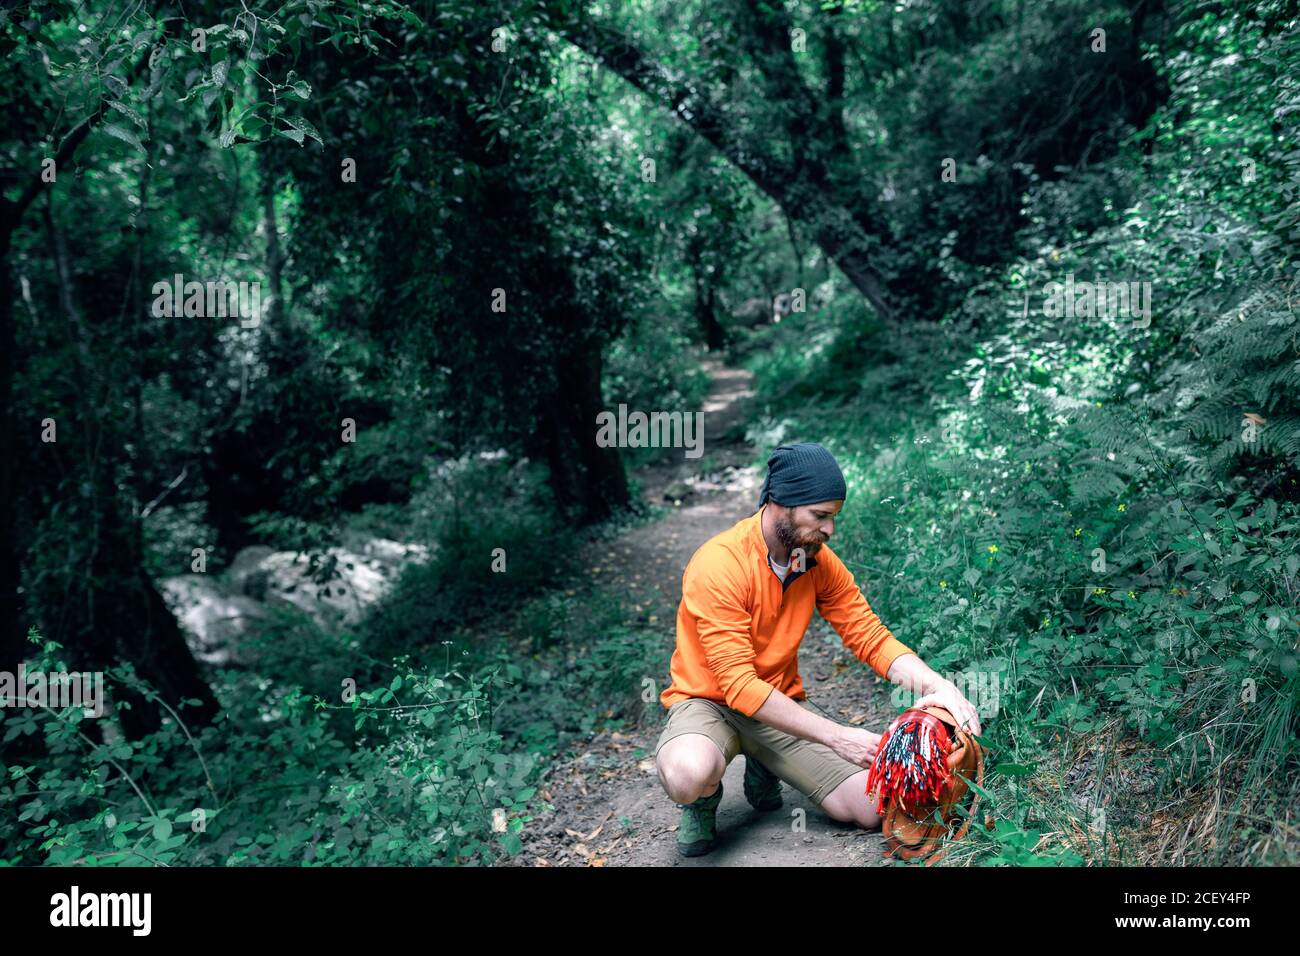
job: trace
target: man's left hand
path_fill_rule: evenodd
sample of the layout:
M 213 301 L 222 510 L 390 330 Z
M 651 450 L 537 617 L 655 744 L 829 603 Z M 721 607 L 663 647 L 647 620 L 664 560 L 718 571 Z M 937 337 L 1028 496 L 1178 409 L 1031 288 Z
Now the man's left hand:
M 943 681 L 931 688 L 929 692 L 919 699 L 911 706 L 921 708 L 933 704 L 947 709 L 955 718 L 960 728 L 977 735 L 981 733 L 981 727 L 976 709 L 957 689 L 955 685 L 949 681 Z

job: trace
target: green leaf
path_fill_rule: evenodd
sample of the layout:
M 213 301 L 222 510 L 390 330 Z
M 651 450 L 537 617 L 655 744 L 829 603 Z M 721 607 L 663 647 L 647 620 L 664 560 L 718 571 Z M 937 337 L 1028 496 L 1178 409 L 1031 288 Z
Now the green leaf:
M 323 146 L 323 141 L 319 134 L 311 123 L 304 118 L 300 117 L 283 117 L 284 121 L 300 133 L 311 137 Z M 303 139 L 290 136 L 292 138 L 301 143 Z
M 973 780 L 967 779 L 965 775 L 958 772 L 958 776 L 965 781 L 970 788 L 987 800 L 994 800 L 994 795 Z
M 145 129 L 147 125 L 145 118 L 136 110 L 128 106 L 117 100 L 109 101 L 109 107 L 117 110 L 125 115 L 141 129 Z
M 141 152 L 148 152 L 143 144 L 135 134 L 121 127 L 111 124 L 106 124 L 104 127 L 105 132 L 112 136 L 121 140 L 133 146 Z
M 152 834 L 155 839 L 161 841 L 167 840 L 171 835 L 173 830 L 173 826 L 171 821 L 164 818 L 157 818 L 154 823 Z
M 1026 765 L 1011 763 L 1004 763 L 998 765 L 996 769 L 997 773 L 1004 776 L 1016 777 L 1032 775 L 1035 771 L 1037 765 Z

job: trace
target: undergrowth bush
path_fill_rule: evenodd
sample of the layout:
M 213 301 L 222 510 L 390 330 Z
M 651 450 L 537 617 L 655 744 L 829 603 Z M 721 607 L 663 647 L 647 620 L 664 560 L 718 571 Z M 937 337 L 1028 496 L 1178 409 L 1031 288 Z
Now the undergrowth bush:
M 92 727 L 79 708 L 0 711 L 4 742 L 35 734 L 44 753 L 39 765 L 18 762 L 5 765 L 0 800 L 10 812 L 0 815 L 0 841 L 7 849 L 6 863 L 73 865 L 480 865 L 518 851 L 537 762 L 535 754 L 506 750 L 491 716 L 521 672 L 518 665 L 502 659 L 468 670 L 447 659 L 445 667 L 413 666 L 409 660 L 395 661 L 388 683 L 370 688 L 344 685 L 333 699 L 309 696 L 290 686 L 270 702 L 259 695 L 235 696 L 218 724 L 200 730 L 187 726 L 182 709 L 169 708 L 163 729 L 134 742 L 120 738 L 110 720 Z M 31 667 L 62 671 L 57 643 L 45 642 Z M 130 685 L 157 700 L 127 669 L 108 674 L 112 686 Z

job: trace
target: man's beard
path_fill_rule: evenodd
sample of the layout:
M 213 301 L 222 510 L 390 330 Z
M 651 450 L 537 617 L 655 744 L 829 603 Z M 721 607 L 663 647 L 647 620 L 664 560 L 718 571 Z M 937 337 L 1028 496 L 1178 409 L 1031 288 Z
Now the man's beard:
M 818 531 L 807 532 L 807 537 L 801 537 L 799 530 L 787 515 L 777 517 L 774 527 L 777 536 L 783 545 L 792 552 L 801 547 L 805 558 L 812 558 L 821 548 L 824 539 Z

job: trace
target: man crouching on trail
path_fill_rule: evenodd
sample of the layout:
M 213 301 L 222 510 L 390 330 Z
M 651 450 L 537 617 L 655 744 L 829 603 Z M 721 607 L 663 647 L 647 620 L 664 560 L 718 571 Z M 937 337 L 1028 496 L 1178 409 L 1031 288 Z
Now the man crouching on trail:
M 916 707 L 935 703 L 947 708 L 968 731 L 981 732 L 975 707 L 890 633 L 871 609 L 848 569 L 827 545 L 846 494 L 845 480 L 832 455 L 819 444 L 780 445 L 770 457 L 757 512 L 709 540 L 696 551 L 684 571 L 670 684 L 659 697 L 669 716 L 655 749 L 658 776 L 666 792 L 683 811 L 676 839 L 681 855 L 698 856 L 713 849 L 725 767 L 739 753 L 745 753 L 744 794 L 755 809 L 772 810 L 781 807 L 780 780 L 803 793 L 832 818 L 870 829 L 880 826 L 875 795 L 866 795 L 866 781 L 881 735 L 834 722 L 810 709 L 797 667 L 797 653 L 815 606 L 855 656 L 882 676 L 920 695 Z

